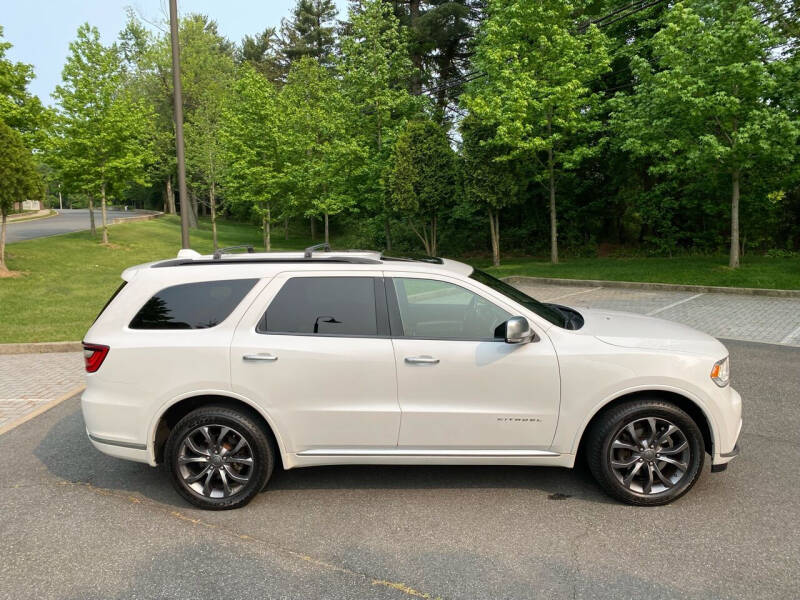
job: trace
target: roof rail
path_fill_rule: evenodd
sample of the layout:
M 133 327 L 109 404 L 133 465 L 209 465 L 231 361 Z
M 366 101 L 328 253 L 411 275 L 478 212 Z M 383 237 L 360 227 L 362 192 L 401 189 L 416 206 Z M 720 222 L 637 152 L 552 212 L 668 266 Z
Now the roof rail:
M 308 259 L 312 257 L 313 252 L 319 250 L 323 250 L 326 252 L 331 252 L 331 247 L 329 243 L 325 242 L 320 244 L 315 245 L 305 248 L 304 253 L 304 258 Z
M 252 245 L 237 245 L 235 246 L 227 247 L 216 250 L 213 255 L 213 260 L 220 260 L 223 254 L 230 253 L 231 250 L 246 248 L 248 254 L 254 253 L 254 249 Z

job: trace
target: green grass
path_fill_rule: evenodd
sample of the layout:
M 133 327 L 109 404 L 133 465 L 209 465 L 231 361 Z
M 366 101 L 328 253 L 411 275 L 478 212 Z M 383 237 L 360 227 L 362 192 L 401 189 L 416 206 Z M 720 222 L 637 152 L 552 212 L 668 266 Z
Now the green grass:
M 501 266 L 488 268 L 489 272 L 499 277 L 514 275 L 574 279 L 607 280 L 639 282 L 653 282 L 718 286 L 781 289 L 800 289 L 800 257 L 782 258 L 769 258 L 762 256 L 745 256 L 739 269 L 729 269 L 726 256 L 694 256 L 675 258 L 580 258 L 563 260 L 559 265 L 553 265 L 545 260 L 533 258 L 510 258 L 501 260 Z M 470 262 L 479 268 L 486 268 L 492 263 L 488 260 L 478 260 Z
M 166 216 L 155 220 L 117 225 L 110 228 L 111 247 L 103 246 L 87 232 L 76 233 L 10 244 L 6 248 L 9 269 L 22 272 L 18 278 L 0 278 L 0 343 L 80 340 L 108 298 L 120 283 L 120 272 L 132 265 L 175 256 L 180 246 L 179 220 L 175 217 Z M 725 257 L 567 259 L 557 266 L 541 259 L 508 257 L 501 266 L 487 269 L 498 276 L 521 275 L 564 278 L 594 279 L 790 289 L 800 289 L 800 258 L 770 258 L 746 256 L 741 269 L 734 271 L 727 268 Z M 260 232 L 254 225 L 223 221 L 219 223 L 220 246 L 251 244 L 258 249 L 262 243 Z M 310 244 L 308 237 L 295 234 L 284 241 L 282 228 L 277 228 L 273 236 L 274 249 L 300 249 Z M 210 224 L 205 221 L 191 235 L 193 248 L 204 254 L 212 251 Z M 469 259 L 473 265 L 485 268 L 490 264 L 489 259 Z
M 0 278 L 0 343 L 80 340 L 109 297 L 121 282 L 120 274 L 127 267 L 149 261 L 175 257 L 180 247 L 179 220 L 173 216 L 166 216 L 155 220 L 116 225 L 109 228 L 110 247 L 103 246 L 86 231 L 9 244 L 6 248 L 8 269 L 21 272 L 21 277 Z M 220 246 L 251 244 L 257 248 L 263 247 L 259 230 L 253 225 L 222 221 L 217 226 Z M 200 229 L 191 231 L 192 248 L 202 253 L 210 253 L 212 249 L 210 223 L 201 221 Z M 309 240 L 293 237 L 284 242 L 282 229 L 273 233 L 273 248 L 277 250 L 303 248 Z

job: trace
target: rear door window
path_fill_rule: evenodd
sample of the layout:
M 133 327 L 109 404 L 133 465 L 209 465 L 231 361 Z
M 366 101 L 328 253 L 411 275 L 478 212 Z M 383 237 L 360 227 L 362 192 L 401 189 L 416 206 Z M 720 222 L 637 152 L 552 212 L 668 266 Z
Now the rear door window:
M 202 329 L 214 327 L 226 319 L 253 287 L 259 279 L 237 279 L 181 284 L 165 288 L 150 298 L 134 317 L 129 326 L 132 329 Z
M 342 336 L 376 336 L 388 333 L 380 323 L 385 318 L 386 306 L 382 279 L 370 277 L 331 277 L 294 277 L 288 279 L 269 305 L 257 329 L 259 333 Z

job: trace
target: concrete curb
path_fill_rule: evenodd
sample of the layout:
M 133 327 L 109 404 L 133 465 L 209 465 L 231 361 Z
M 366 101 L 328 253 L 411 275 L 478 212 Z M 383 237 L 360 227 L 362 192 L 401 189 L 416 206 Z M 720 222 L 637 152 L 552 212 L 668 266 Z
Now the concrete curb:
M 57 211 L 50 209 L 45 209 L 40 211 L 35 215 L 20 216 L 16 218 L 10 217 L 7 220 L 7 224 L 10 225 L 15 223 L 28 222 L 33 220 L 37 220 L 49 218 L 53 217 L 58 215 Z
M 83 350 L 81 341 L 68 341 L 66 342 L 21 343 L 4 344 L 0 344 L 0 355 L 22 354 L 45 353 L 72 352 L 79 352 Z
M 0 428 L 0 435 L 4 434 L 8 432 L 39 415 L 49 410 L 55 406 L 81 392 L 85 389 L 85 385 L 81 385 L 58 397 L 38 407 L 32 411 L 24 415 L 16 420 L 6 424 Z
M 543 284 L 582 287 L 623 288 L 657 291 L 682 291 L 698 293 L 719 293 L 758 296 L 780 297 L 787 298 L 800 298 L 800 290 L 789 290 L 754 288 L 739 288 L 719 286 L 686 285 L 659 283 L 592 280 L 567 279 L 523 276 L 509 276 L 502 279 L 508 283 L 512 284 Z
M 132 222 L 152 220 L 162 216 L 165 213 L 161 212 L 151 212 L 153 213 L 129 217 L 116 217 L 111 220 L 110 225 L 122 224 Z

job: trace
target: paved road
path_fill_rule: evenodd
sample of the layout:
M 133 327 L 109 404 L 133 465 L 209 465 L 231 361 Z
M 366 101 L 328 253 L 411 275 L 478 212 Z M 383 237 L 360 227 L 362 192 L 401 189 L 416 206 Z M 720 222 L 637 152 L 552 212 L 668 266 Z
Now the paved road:
M 600 493 L 585 470 L 508 467 L 333 467 L 278 472 L 268 489 L 242 510 L 216 513 L 193 510 L 171 490 L 165 471 L 100 455 L 87 441 L 77 399 L 69 400 L 0 437 L 0 598 L 404 598 L 484 599 L 516 598 L 796 598 L 800 559 L 800 499 L 796 491 L 800 445 L 800 349 L 727 341 L 732 352 L 733 382 L 744 398 L 743 453 L 724 474 L 710 475 L 708 468 L 690 494 L 668 507 L 634 508 L 615 503 Z
M 64 209 L 58 211 L 58 216 L 7 224 L 7 239 L 8 243 L 78 231 L 90 229 L 90 219 L 88 209 Z M 137 216 L 143 214 L 142 212 L 109 210 L 106 215 L 109 222 L 114 218 L 121 218 Z M 95 209 L 96 226 L 100 228 L 101 218 L 101 210 Z
M 708 333 L 714 337 L 795 346 L 800 346 L 800 298 L 788 298 L 719 293 L 676 292 L 618 288 L 585 287 L 522 283 L 514 284 L 530 295 L 542 301 L 572 306 L 578 309 L 587 307 L 634 312 L 678 322 Z

